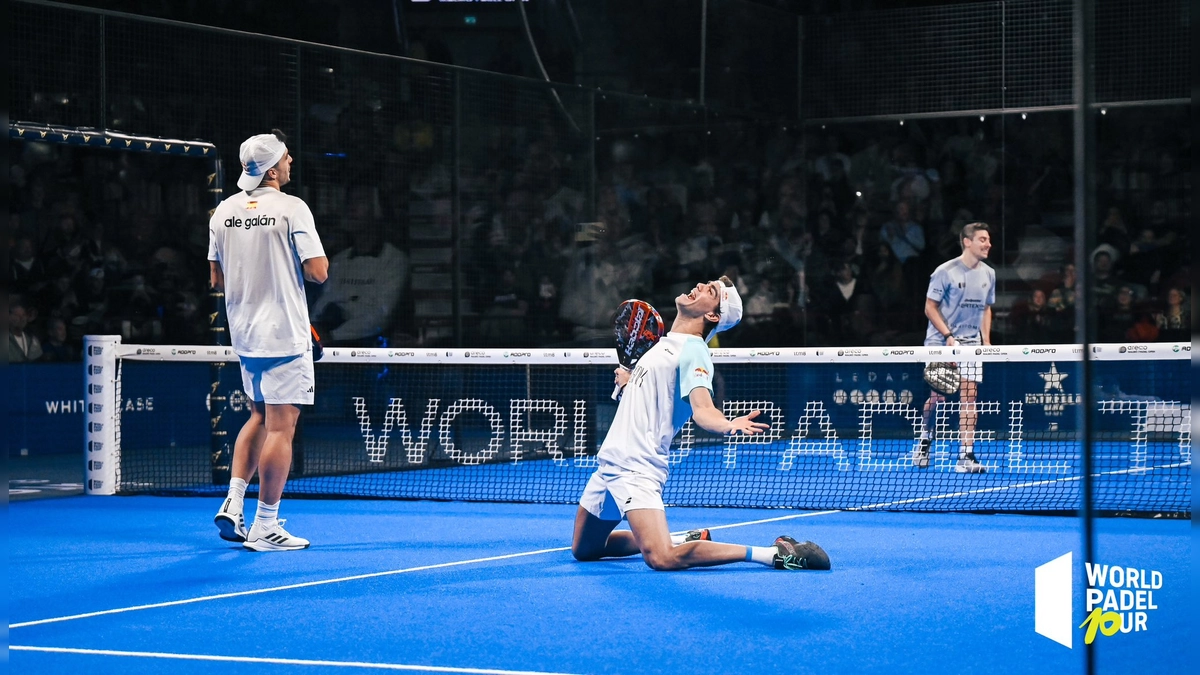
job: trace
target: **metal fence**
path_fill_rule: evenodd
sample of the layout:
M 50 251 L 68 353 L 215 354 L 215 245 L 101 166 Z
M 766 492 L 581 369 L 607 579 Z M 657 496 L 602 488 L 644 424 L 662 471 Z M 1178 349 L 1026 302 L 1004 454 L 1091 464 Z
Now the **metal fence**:
M 70 127 L 124 130 L 146 136 L 205 139 L 217 145 L 226 166 L 236 166 L 238 145 L 247 135 L 276 127 L 286 131 L 294 157 L 293 187 L 316 213 L 331 256 L 352 246 L 393 246 L 407 292 L 388 313 L 393 319 L 370 336 L 343 334 L 342 341 L 490 344 L 520 338 L 514 321 L 505 320 L 492 292 L 514 260 L 536 256 L 528 243 L 545 239 L 550 228 L 566 249 L 573 248 L 578 230 L 596 219 L 595 145 L 640 124 L 648 134 L 685 129 L 704 146 L 714 107 L 631 96 L 263 36 L 41 2 L 13 4 L 10 54 L 11 119 Z M 572 331 L 555 329 L 541 340 L 572 340 Z M 550 273 L 555 296 L 562 287 L 562 268 Z M 619 112 L 659 106 L 650 116 Z M 719 124 L 734 124 L 739 117 L 727 114 Z M 521 284 L 534 271 L 517 270 Z
M 799 17 L 743 1 L 575 3 L 593 60 L 611 58 L 612 71 L 594 76 L 607 85 L 652 95 L 538 81 L 332 47 L 29 0 L 11 6 L 10 119 L 213 142 L 229 168 L 244 137 L 278 126 L 290 135 L 295 190 L 311 205 L 333 262 L 369 248 L 397 277 L 400 288 L 377 324 L 352 330 L 329 290 L 312 308 L 343 344 L 512 346 L 608 342 L 608 312 L 627 296 L 645 297 L 664 307 L 689 282 L 731 272 L 756 308 L 740 345 L 899 344 L 921 339 L 924 321 L 916 307 L 929 271 L 955 250 L 954 225 L 966 215 L 998 225 L 999 330 L 1018 339 L 1007 313 L 1040 284 L 1050 297 L 1072 248 L 1071 133 L 1073 27 L 1069 0 L 1021 0 Z M 1106 107 L 1097 152 L 1101 207 L 1122 210 L 1131 239 L 1149 222 L 1155 259 L 1138 265 L 1140 299 L 1162 301 L 1187 263 L 1178 226 L 1191 214 L 1186 129 L 1179 119 L 1190 76 L 1186 50 L 1187 4 L 1103 0 L 1096 7 L 1096 100 Z M 880 231 L 900 201 L 908 201 L 928 240 L 925 252 L 898 271 L 876 256 Z M 862 310 L 832 302 L 835 275 L 847 260 L 876 288 Z M 194 216 L 176 227 L 201 227 Z
M 832 14 L 803 19 L 802 109 L 804 118 L 831 121 L 835 119 L 924 115 L 966 115 L 1008 110 L 1066 108 L 1073 105 L 1073 0 L 1004 0 L 996 1 Z M 1109 105 L 1182 103 L 1190 97 L 1189 32 L 1190 18 L 1188 3 L 1177 1 L 1098 0 L 1095 4 L 1095 101 Z

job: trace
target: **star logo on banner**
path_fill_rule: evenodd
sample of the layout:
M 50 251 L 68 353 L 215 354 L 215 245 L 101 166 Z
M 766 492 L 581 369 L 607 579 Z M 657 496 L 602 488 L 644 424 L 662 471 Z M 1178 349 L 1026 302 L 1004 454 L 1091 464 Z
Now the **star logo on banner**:
M 1069 373 L 1061 373 L 1057 371 L 1056 364 L 1052 362 L 1049 372 L 1042 372 L 1038 374 L 1044 379 L 1044 392 L 1058 391 L 1060 392 L 1064 391 L 1062 383 L 1069 375 Z

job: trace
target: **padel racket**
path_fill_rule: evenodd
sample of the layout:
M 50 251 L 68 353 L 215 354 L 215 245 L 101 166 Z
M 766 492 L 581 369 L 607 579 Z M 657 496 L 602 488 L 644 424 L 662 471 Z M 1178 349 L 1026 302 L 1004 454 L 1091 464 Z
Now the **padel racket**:
M 640 358 L 659 341 L 664 332 L 664 324 L 658 312 L 647 302 L 631 298 L 620 305 L 616 314 L 614 324 L 614 331 L 620 367 L 628 371 L 632 370 Z M 618 400 L 622 386 L 618 385 L 613 389 L 612 400 Z
M 960 371 L 956 363 L 948 362 L 934 362 L 926 365 L 923 373 L 925 381 L 929 384 L 931 388 L 945 395 L 952 395 L 958 392 L 961 381 Z

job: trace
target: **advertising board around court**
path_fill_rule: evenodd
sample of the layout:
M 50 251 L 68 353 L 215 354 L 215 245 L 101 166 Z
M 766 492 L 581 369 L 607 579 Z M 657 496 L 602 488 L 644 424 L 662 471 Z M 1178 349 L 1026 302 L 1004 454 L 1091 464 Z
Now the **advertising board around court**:
M 84 446 L 86 415 L 89 403 L 85 400 L 85 374 L 81 364 L 13 364 L 8 367 L 8 418 L 6 424 L 10 455 L 29 456 L 60 454 L 79 454 Z M 166 445 L 182 444 L 197 445 L 208 443 L 207 416 L 204 397 L 210 378 L 207 364 L 193 364 L 189 367 L 151 366 L 126 372 L 119 401 L 121 422 L 125 429 L 154 431 L 144 435 L 135 433 L 133 437 L 154 438 Z

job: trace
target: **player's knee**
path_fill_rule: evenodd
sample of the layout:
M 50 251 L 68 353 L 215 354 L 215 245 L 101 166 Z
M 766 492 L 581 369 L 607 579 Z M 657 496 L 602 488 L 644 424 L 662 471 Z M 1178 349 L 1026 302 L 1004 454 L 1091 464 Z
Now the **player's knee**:
M 671 571 L 685 568 L 681 560 L 674 550 L 674 549 L 664 551 L 651 551 L 643 554 L 644 560 L 647 566 L 656 571 Z
M 600 556 L 598 551 L 594 550 L 594 548 L 588 548 L 584 547 L 579 544 L 574 544 L 571 549 L 572 555 L 576 561 L 583 562 L 594 561 L 599 560 Z

